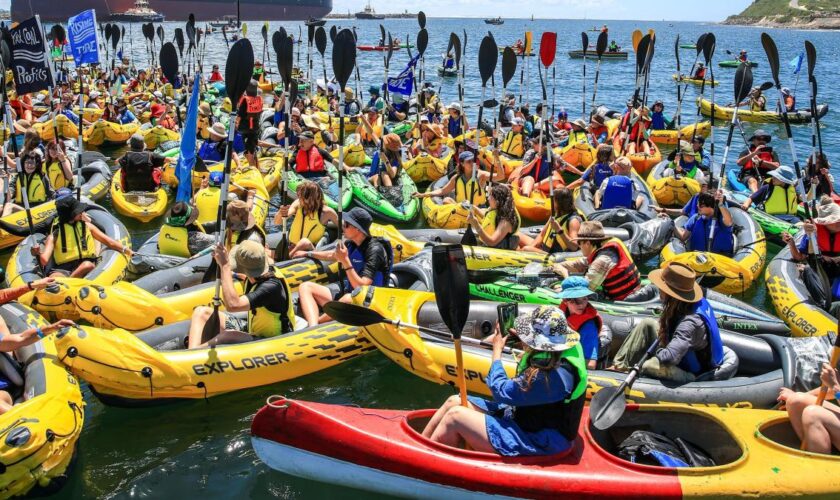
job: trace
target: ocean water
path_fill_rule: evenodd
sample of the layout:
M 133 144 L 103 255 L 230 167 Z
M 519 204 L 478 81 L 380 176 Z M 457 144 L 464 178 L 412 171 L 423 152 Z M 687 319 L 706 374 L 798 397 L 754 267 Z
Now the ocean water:
M 271 470 L 257 460 L 249 441 L 250 418 L 271 394 L 282 394 L 293 398 L 384 408 L 419 408 L 439 405 L 454 389 L 419 380 L 374 352 L 329 370 L 286 383 L 243 391 L 205 401 L 184 402 L 139 409 L 104 407 L 85 386 L 86 418 L 77 461 L 69 482 L 58 495 L 67 498 L 269 498 L 360 498 L 370 494 L 287 476 Z M 429 18 L 427 24 L 430 38 L 425 60 L 426 78 L 438 85 L 446 103 L 457 98 L 456 79 L 440 79 L 435 72 L 453 30 L 467 40 L 465 101 L 471 123 L 475 123 L 481 91 L 477 62 L 479 41 L 490 29 L 500 47 L 514 42 L 527 30 L 533 31 L 535 48 L 543 31 L 558 32 L 556 82 L 549 73 L 548 102 L 558 109 L 564 107 L 573 118 L 582 114 L 583 60 L 570 60 L 565 53 L 581 47 L 580 31 L 603 25 L 603 21 L 536 20 L 507 20 L 503 26 L 487 26 L 480 20 Z M 745 48 L 760 65 L 754 71 L 756 84 L 771 79 L 760 41 L 761 29 L 694 23 L 608 21 L 611 37 L 628 49 L 633 29 L 655 29 L 658 41 L 650 79 L 649 102 L 662 99 L 670 116 L 676 108 L 676 86 L 670 77 L 676 70 L 673 42 L 679 33 L 682 43 L 693 43 L 702 32 L 713 31 L 717 37 L 716 62 Z M 821 86 L 818 101 L 828 103 L 832 110 L 823 120 L 822 141 L 830 159 L 838 154 L 838 129 L 834 122 L 840 91 L 832 85 L 840 75 L 835 63 L 840 51 L 840 33 L 769 29 L 780 49 L 782 84 L 796 89 L 799 102 L 807 106 L 807 74 L 798 83 L 788 62 L 804 50 L 803 40 L 813 40 L 818 52 L 816 74 Z M 601 64 L 597 103 L 619 110 L 634 91 L 634 55 L 626 61 L 605 61 Z M 414 39 L 419 28 L 414 19 L 403 20 L 361 21 L 337 20 L 326 25 L 356 26 L 360 44 L 378 44 L 380 22 L 401 40 Z M 384 68 L 381 52 L 358 52 L 362 89 L 382 82 Z M 123 48 L 138 65 L 144 65 L 149 57 L 138 25 L 129 30 Z M 732 101 L 734 69 L 719 68 L 714 64 L 714 77 L 722 83 L 716 90 L 716 102 L 726 105 Z M 220 32 L 208 37 L 205 68 L 216 62 L 224 67 L 227 50 Z M 538 57 L 530 58 L 530 88 L 521 90 L 534 104 L 542 97 L 537 74 Z M 810 151 L 810 128 L 796 125 L 793 131 L 801 163 Z M 682 107 L 682 124 L 691 123 L 696 113 L 697 87 L 690 86 Z M 147 225 L 125 220 L 137 245 L 157 230 L 160 221 Z M 761 125 L 774 136 L 773 144 L 784 161 L 791 159 L 781 126 Z M 744 299 L 769 309 L 761 279 Z M 263 58 L 259 23 L 249 23 L 249 32 L 258 60 Z M 390 74 L 401 72 L 409 58 L 406 50 L 393 53 Z M 587 110 L 590 104 L 595 61 L 586 60 Z M 679 50 L 683 72 L 694 61 L 694 50 Z M 725 130 L 719 127 L 715 135 L 718 162 L 722 155 Z M 281 24 L 290 33 L 306 35 L 306 27 L 293 23 Z M 729 164 L 743 147 L 743 141 L 736 132 Z M 166 39 L 171 40 L 176 27 L 183 27 L 183 23 L 165 23 Z M 495 96 L 501 93 L 501 56 L 497 67 Z M 508 90 L 520 94 L 519 69 Z M 315 53 L 315 75 L 322 75 L 320 54 Z M 300 48 L 300 66 L 306 63 L 306 44 Z M 327 72 L 330 76 L 331 47 L 326 48 Z M 770 90 L 767 101 L 775 102 L 776 90 Z M 599 33 L 587 32 L 593 45 Z M 271 22 L 269 36 L 276 30 L 280 24 Z M 745 123 L 747 134 L 759 127 Z M 276 59 L 267 64 L 276 71 Z M 120 150 L 107 152 L 116 158 Z M 771 256 L 779 249 L 771 247 Z

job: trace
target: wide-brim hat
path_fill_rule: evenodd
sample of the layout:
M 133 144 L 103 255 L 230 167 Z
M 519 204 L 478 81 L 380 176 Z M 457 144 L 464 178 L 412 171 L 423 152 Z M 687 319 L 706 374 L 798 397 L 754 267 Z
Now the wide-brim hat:
M 89 207 L 88 205 L 79 201 L 73 196 L 65 196 L 56 200 L 56 211 L 58 219 L 60 223 L 68 223 L 80 214 L 85 212 Z
M 700 301 L 703 297 L 702 288 L 696 282 L 696 272 L 685 264 L 672 262 L 665 264 L 662 268 L 651 271 L 648 276 L 650 281 L 662 291 L 671 296 L 682 301 L 692 303 Z
M 749 137 L 748 142 L 752 142 L 754 139 L 759 138 L 759 139 L 764 138 L 765 142 L 769 142 L 772 140 L 772 136 L 768 133 L 762 129 L 758 129 Z
M 564 314 L 556 306 L 542 305 L 537 308 L 530 314 L 522 315 L 515 320 L 516 335 L 521 342 L 535 351 L 546 352 L 560 352 L 575 347 L 580 341 L 580 335 L 569 327 Z
M 242 230 L 247 230 L 253 228 L 256 224 L 255 218 L 252 212 L 248 208 L 247 203 L 241 200 L 236 200 L 229 203 L 227 207 L 227 219 L 228 223 L 232 228 L 232 223 L 231 219 L 246 219 L 246 227 Z
M 814 222 L 818 224 L 832 224 L 840 222 L 840 205 L 837 205 L 830 196 L 825 195 L 821 197 L 817 206 L 817 213 L 818 217 L 814 219 Z
M 581 241 L 585 240 L 592 241 L 601 241 L 607 239 L 602 223 L 599 221 L 585 221 L 581 223 L 576 239 L 574 238 L 575 241 Z
M 181 227 L 193 224 L 198 217 L 198 210 L 186 203 L 181 202 L 179 203 L 175 203 L 169 210 L 166 217 L 166 222 L 168 225 Z M 181 212 L 175 213 L 176 208 L 180 208 L 182 207 L 186 207 L 186 212 Z
M 228 134 L 223 124 L 218 122 L 212 126 L 208 129 L 208 133 L 213 137 L 219 140 L 222 140 L 226 138 Z
M 571 299 L 587 297 L 595 294 L 595 292 L 589 288 L 589 282 L 584 276 L 570 276 L 561 282 L 561 291 L 557 294 L 558 298 L 565 299 Z
M 572 125 L 580 127 L 583 131 L 584 130 L 588 127 L 587 126 L 586 122 L 582 119 L 578 118 L 572 122 Z
M 687 141 L 681 140 L 679 144 L 679 148 L 680 154 L 687 155 L 693 155 L 696 153 L 695 152 L 692 145 Z
M 320 122 L 318 118 L 312 115 L 302 115 L 302 120 L 304 124 L 307 128 L 311 128 L 315 129 L 322 130 L 326 129 L 326 126 Z
M 198 110 L 200 115 L 208 116 L 212 115 L 212 111 L 210 105 L 206 102 L 202 102 L 199 106 Z
M 789 167 L 785 166 L 781 166 L 777 168 L 769 171 L 767 175 L 784 183 L 788 185 L 792 185 L 796 183 L 798 179 L 797 180 L 796 173 Z
M 264 247 L 259 243 L 251 240 L 247 240 L 234 247 L 231 253 L 232 267 L 234 271 L 242 273 L 251 278 L 257 278 L 269 272 L 270 267 Z

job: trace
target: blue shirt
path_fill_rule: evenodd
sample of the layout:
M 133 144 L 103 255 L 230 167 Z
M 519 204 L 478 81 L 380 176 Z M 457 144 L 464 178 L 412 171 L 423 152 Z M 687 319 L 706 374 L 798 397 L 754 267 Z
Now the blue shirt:
M 698 211 L 698 196 L 696 193 L 686 204 L 683 208 L 681 214 L 689 218 L 695 215 Z
M 64 115 L 69 119 L 75 124 L 78 125 L 79 123 L 79 115 L 75 114 L 72 110 L 65 109 L 60 112 Z
M 701 151 L 694 153 L 700 155 L 700 160 L 699 167 L 701 170 L 708 171 L 711 167 L 711 158 L 709 153 L 703 149 L 699 150 Z
M 120 123 L 122 124 L 126 124 L 131 123 L 137 121 L 136 117 L 130 110 L 126 109 L 122 114 L 120 118 Z

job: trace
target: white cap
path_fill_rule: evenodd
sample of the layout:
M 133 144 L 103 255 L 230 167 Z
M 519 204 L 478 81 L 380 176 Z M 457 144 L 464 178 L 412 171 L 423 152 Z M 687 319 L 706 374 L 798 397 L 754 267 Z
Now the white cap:
M 159 99 L 161 99 L 163 98 L 163 94 L 159 91 L 154 91 L 153 94 L 153 96 Z
M 460 112 L 462 111 L 462 107 L 461 107 L 460 103 L 454 102 L 449 105 L 448 109 L 454 109 Z
M 523 118 L 519 117 L 515 117 L 512 122 L 514 126 L 515 125 L 524 126 L 525 122 L 525 121 Z
M 89 94 L 89 97 L 92 99 L 97 99 L 101 95 L 99 91 L 97 90 L 91 90 Z

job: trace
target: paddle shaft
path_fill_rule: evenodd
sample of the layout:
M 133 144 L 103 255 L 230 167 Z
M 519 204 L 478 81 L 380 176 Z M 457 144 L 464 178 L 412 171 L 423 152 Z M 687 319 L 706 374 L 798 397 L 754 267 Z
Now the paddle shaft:
M 726 144 L 724 150 L 719 173 L 719 189 L 721 190 L 725 189 L 726 182 L 725 171 L 727 161 L 730 150 L 736 122 L 737 121 L 738 107 L 734 107 L 733 114 L 729 127 Z M 721 211 L 716 200 L 715 207 L 715 216 L 711 219 L 709 237 L 707 241 L 707 246 L 706 250 L 709 251 L 716 231 L 717 220 L 720 212 Z
M 651 344 L 640 359 L 631 369 L 624 381 L 619 385 L 614 393 L 595 416 L 591 421 L 596 421 L 600 419 L 611 405 L 619 396 L 623 397 L 626 390 L 631 388 L 639 374 L 643 365 L 655 352 L 659 344 L 658 336 Z
M 458 384 L 461 405 L 467 408 L 468 404 L 465 373 L 464 367 L 462 346 L 460 337 L 454 339 L 454 345 L 456 361 Z

